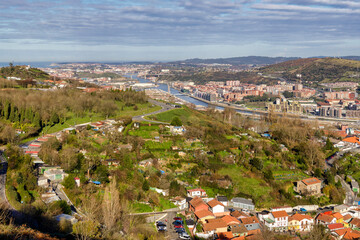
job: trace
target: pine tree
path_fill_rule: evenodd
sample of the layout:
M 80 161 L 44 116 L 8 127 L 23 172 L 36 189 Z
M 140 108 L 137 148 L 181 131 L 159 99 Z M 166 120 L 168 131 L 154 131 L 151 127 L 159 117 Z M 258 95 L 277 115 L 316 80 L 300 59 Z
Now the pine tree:
M 7 100 L 5 103 L 4 110 L 4 116 L 6 120 L 9 119 L 10 108 L 10 104 Z
M 40 127 L 41 129 L 41 121 L 39 113 L 36 113 L 33 119 L 32 123 L 33 123 L 35 127 Z

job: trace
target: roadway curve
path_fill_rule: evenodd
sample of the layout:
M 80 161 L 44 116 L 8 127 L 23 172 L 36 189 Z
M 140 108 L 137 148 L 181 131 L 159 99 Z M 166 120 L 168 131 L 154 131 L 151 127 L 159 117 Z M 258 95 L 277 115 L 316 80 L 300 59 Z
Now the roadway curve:
M 175 108 L 171 106 L 173 105 L 164 104 L 166 103 L 161 102 L 151 99 L 148 100 L 148 101 L 153 104 L 162 107 L 162 109 L 149 113 L 141 115 L 135 116 L 131 119 L 134 121 L 138 121 L 139 122 L 144 121 L 154 123 L 166 124 L 168 125 L 169 123 L 158 121 L 144 119 L 144 117 L 152 115 L 157 114 L 168 111 L 173 109 Z

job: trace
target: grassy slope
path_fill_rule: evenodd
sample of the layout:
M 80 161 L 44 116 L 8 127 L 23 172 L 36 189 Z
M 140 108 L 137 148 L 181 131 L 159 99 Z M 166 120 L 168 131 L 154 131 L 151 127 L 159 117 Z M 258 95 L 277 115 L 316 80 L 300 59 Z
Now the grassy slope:
M 51 127 L 46 127 L 43 129 L 43 133 L 52 133 L 57 132 L 65 128 L 71 127 L 75 124 L 80 124 L 89 122 L 93 122 L 105 119 L 104 117 L 99 114 L 92 114 L 92 116 L 91 117 L 88 113 L 87 115 L 82 117 L 78 116 L 76 116 L 73 114 L 69 114 L 68 119 L 64 124 L 57 124 Z M 119 109 L 123 108 L 123 110 L 121 110 L 116 113 L 116 117 L 127 116 L 135 116 L 153 112 L 154 111 L 160 110 L 161 108 L 160 106 L 156 106 L 152 107 L 152 104 L 148 103 L 142 104 L 137 104 L 138 108 L 139 109 L 135 111 L 133 107 L 127 107 L 123 106 L 123 103 L 119 103 Z M 28 139 L 26 140 L 30 140 L 32 139 Z
M 302 59 L 294 60 L 272 65 L 265 67 L 260 69 L 260 72 L 268 73 L 272 74 L 282 72 L 283 76 L 288 79 L 292 80 L 297 81 L 296 74 L 302 74 L 302 81 L 323 82 L 350 81 L 359 82 L 360 77 L 351 77 L 351 75 L 356 74 L 360 65 L 360 61 L 332 58 L 309 58 L 307 59 Z
M 271 206 L 273 199 L 269 195 L 271 189 L 263 179 L 257 178 L 254 176 L 247 176 L 243 169 L 239 167 L 232 165 L 221 169 L 217 172 L 222 175 L 229 175 L 233 182 L 234 192 L 235 195 L 242 193 L 251 196 L 255 200 L 256 206 L 263 206 L 261 207 Z
M 147 118 L 151 120 L 155 120 L 164 122 L 168 122 L 170 123 L 174 117 L 179 117 L 183 124 L 186 125 L 190 125 L 190 122 L 194 123 L 195 122 L 202 123 L 211 122 L 210 118 L 204 114 L 200 112 L 184 106 L 183 108 L 179 108 L 170 110 L 165 112 L 154 115 L 151 115 L 147 117 Z

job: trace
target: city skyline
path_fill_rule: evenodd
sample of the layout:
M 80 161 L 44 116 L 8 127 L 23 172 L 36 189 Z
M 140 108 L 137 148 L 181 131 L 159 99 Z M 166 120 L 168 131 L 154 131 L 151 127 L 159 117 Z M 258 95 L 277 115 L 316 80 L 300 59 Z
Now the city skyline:
M 166 61 L 193 58 L 212 58 L 246 56 L 252 55 L 263 56 L 284 56 L 293 57 L 360 55 L 360 30 L 357 26 L 360 19 L 360 2 L 345 0 L 263 0 L 179 1 L 154 0 L 146 1 L 105 1 L 93 0 L 75 1 L 61 0 L 57 1 L 35 0 L 5 0 L 0 3 L 1 34 L 0 47 L 0 62 L 21 61 Z

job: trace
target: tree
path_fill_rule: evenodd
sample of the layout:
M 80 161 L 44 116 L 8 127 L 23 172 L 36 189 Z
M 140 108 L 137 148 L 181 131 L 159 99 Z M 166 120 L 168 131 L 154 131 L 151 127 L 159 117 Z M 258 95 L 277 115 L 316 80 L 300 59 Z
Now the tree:
M 321 169 L 317 168 L 316 168 L 314 172 L 314 176 L 318 178 L 321 178 L 322 177 L 322 173 Z
M 304 239 L 309 240 L 328 240 L 332 239 L 331 235 L 330 234 L 326 229 L 325 226 L 324 226 L 320 224 L 315 224 L 317 225 L 314 225 L 311 231 L 306 235 L 305 235 Z
M 109 172 L 106 166 L 102 165 L 98 166 L 97 166 L 95 171 L 96 177 L 97 180 L 103 183 L 109 182 L 108 181 Z
M 171 122 L 170 124 L 173 126 L 182 126 L 182 123 L 179 117 L 174 117 Z
M 263 166 L 263 161 L 261 159 L 257 158 L 254 158 L 250 160 L 250 164 L 258 170 L 262 170 Z
M 100 225 L 98 222 L 90 220 L 86 220 L 88 221 L 79 221 L 73 225 L 73 232 L 78 240 L 84 240 L 99 239 L 100 237 L 101 232 L 100 231 Z
M 324 148 L 325 150 L 329 150 L 333 151 L 334 149 L 334 147 L 329 138 L 327 138 L 326 143 Z
M 60 121 L 59 117 L 57 113 L 53 113 L 51 116 L 50 121 L 51 124 L 56 124 L 60 122 Z
M 143 191 L 145 191 L 145 192 L 149 190 L 150 188 L 149 183 L 145 178 L 145 182 L 144 180 L 142 187 Z
M 73 189 L 75 186 L 75 181 L 73 176 L 71 175 L 70 175 L 66 177 L 63 182 L 63 186 L 68 189 Z
M 273 173 L 271 169 L 269 169 L 264 172 L 264 177 L 268 180 L 274 180 Z
M 107 231 L 114 232 L 118 226 L 117 223 L 119 222 L 122 210 L 119 196 L 119 192 L 116 186 L 116 180 L 115 177 L 105 189 L 103 202 L 102 206 L 103 212 L 103 221 Z

